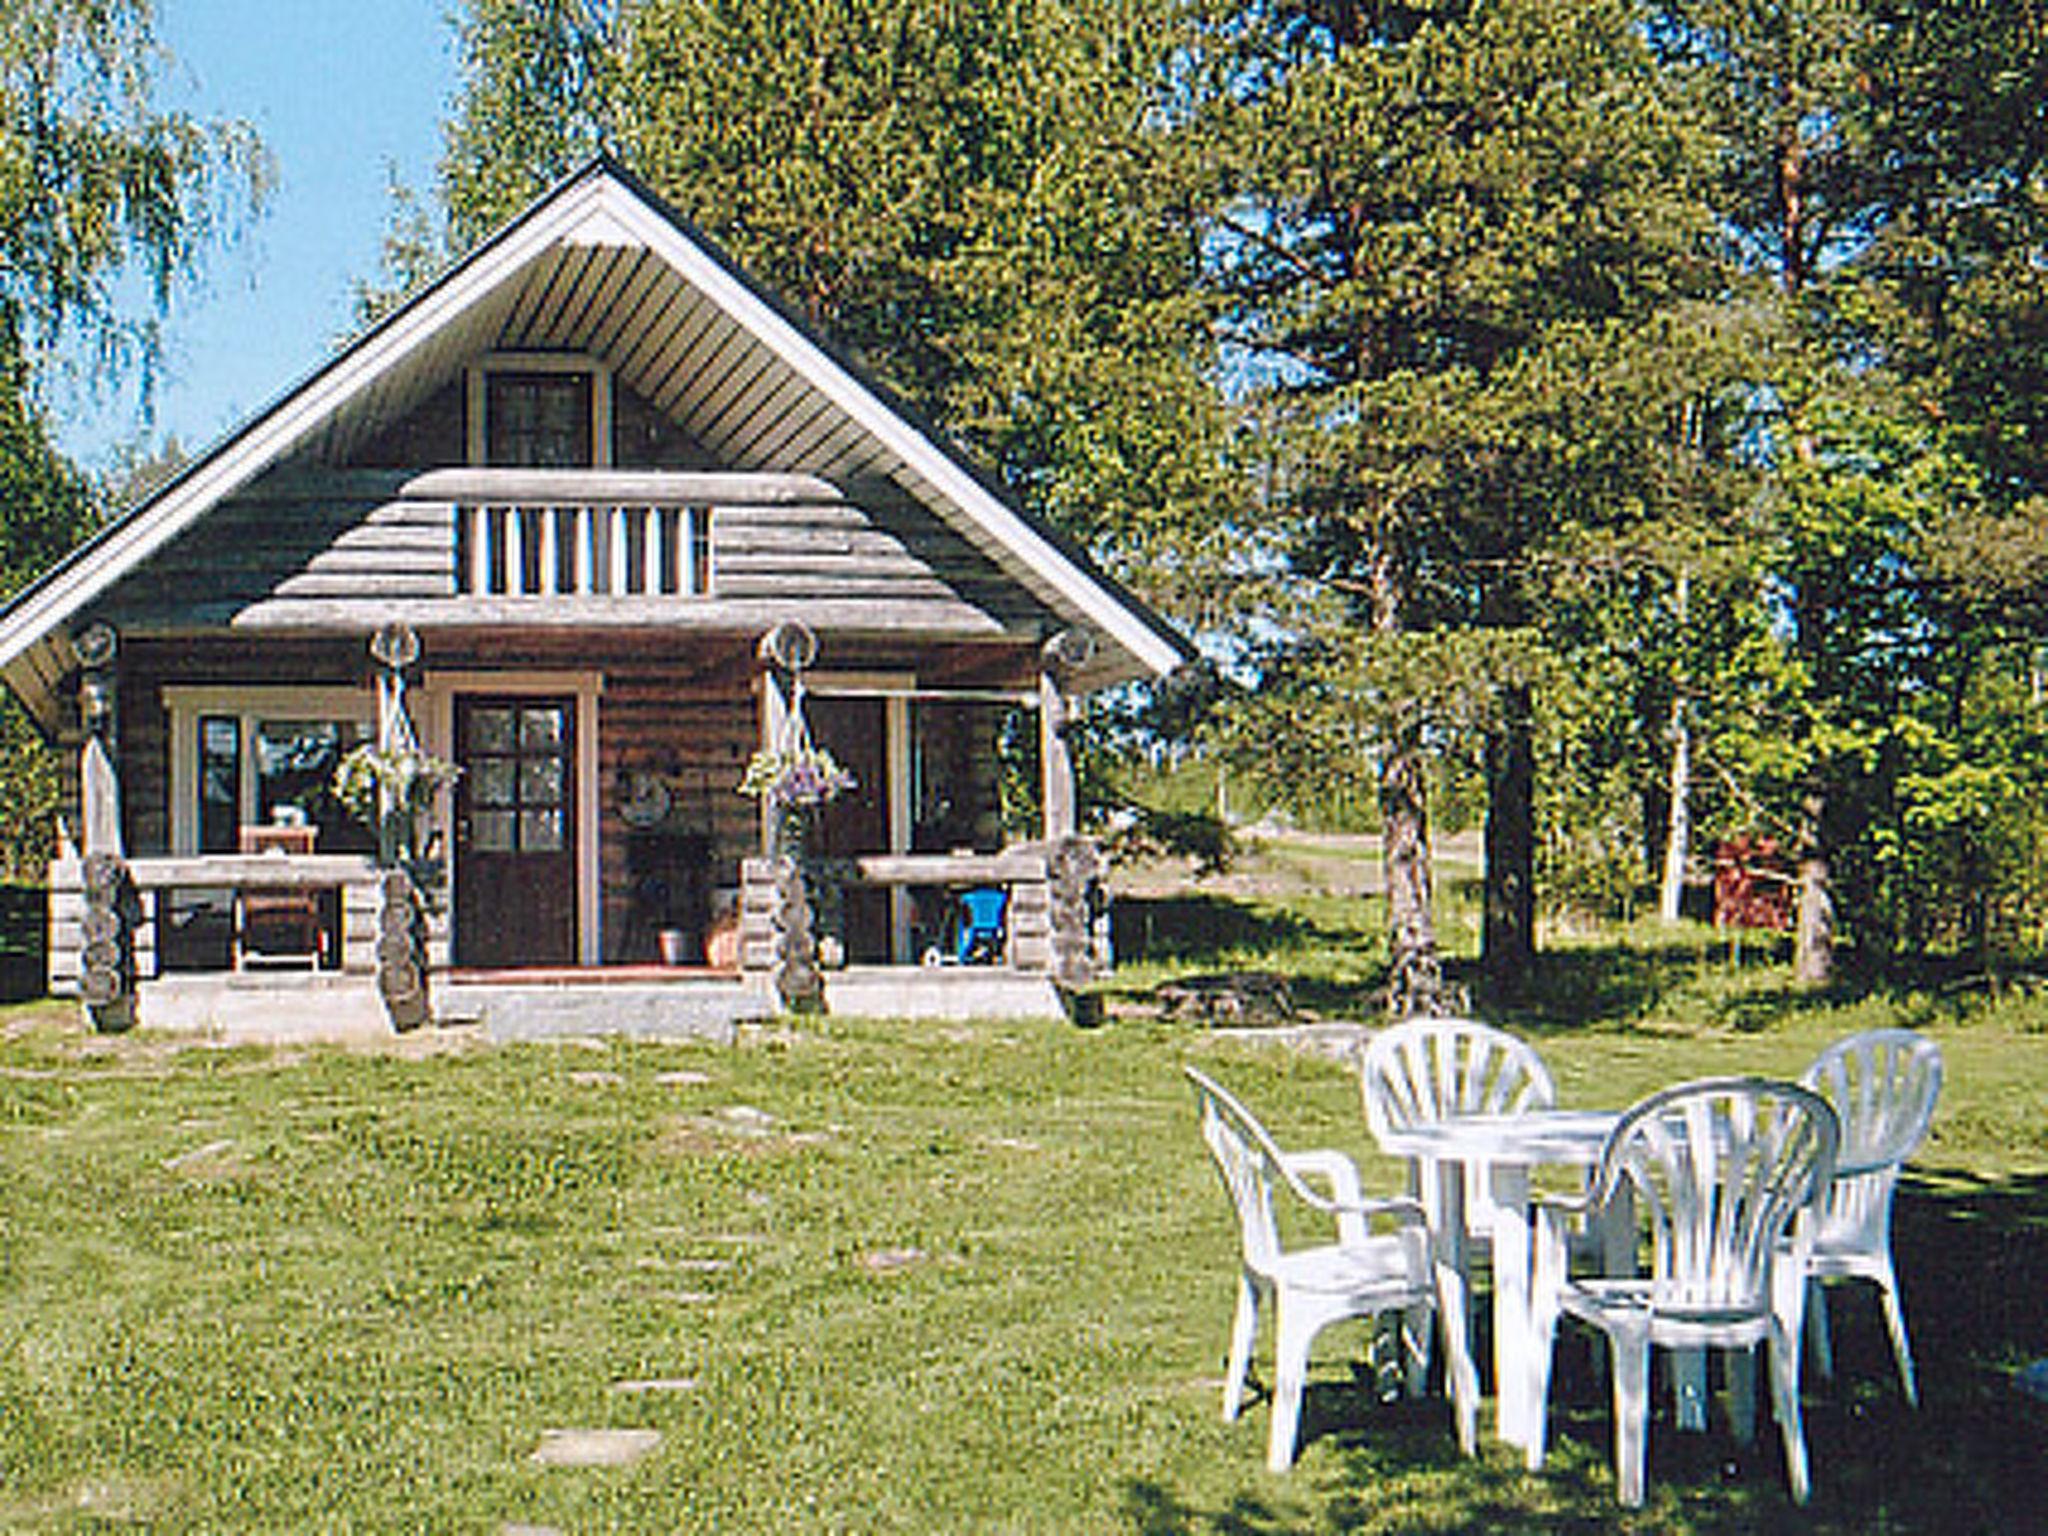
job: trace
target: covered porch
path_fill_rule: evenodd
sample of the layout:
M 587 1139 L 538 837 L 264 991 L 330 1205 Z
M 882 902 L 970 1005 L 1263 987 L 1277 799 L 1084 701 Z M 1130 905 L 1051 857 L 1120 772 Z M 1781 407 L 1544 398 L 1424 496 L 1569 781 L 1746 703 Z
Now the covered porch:
M 1059 1015 L 1107 961 L 1099 860 L 1077 830 L 1067 733 L 1078 638 L 1033 647 L 834 642 L 822 665 L 788 666 L 789 624 L 755 637 L 570 634 L 429 632 L 402 667 L 346 662 L 364 643 L 297 638 L 197 646 L 95 636 L 100 653 L 82 677 L 73 844 L 52 868 L 51 990 L 79 994 L 98 1020 L 193 1024 L 269 993 L 356 1012 L 367 995 L 396 1023 L 614 1019 L 630 1030 L 703 1016 L 705 998 L 738 990 L 746 1004 L 708 1010 L 729 1019 L 795 1008 L 917 1016 Z M 397 709 L 417 716 L 420 742 L 463 770 L 433 812 L 434 894 L 412 890 L 393 911 L 393 875 L 362 847 L 327 790 L 336 760 L 352 742 L 389 739 Z M 810 729 L 855 769 L 858 787 L 820 815 L 817 840 L 800 861 L 775 844 L 771 814 L 738 793 L 748 755 L 783 738 L 803 711 Z M 1029 835 L 1006 838 L 996 791 L 995 737 L 1030 730 L 1038 785 Z M 278 826 L 305 829 L 260 851 L 238 851 Z M 289 943 L 258 942 L 285 907 Z

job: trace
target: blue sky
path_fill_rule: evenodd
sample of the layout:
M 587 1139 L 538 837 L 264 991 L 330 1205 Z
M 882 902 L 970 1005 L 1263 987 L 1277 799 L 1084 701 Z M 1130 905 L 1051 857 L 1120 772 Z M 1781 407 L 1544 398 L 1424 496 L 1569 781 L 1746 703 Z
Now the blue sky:
M 166 100 L 204 116 L 245 117 L 262 133 L 277 162 L 278 184 L 271 206 L 234 247 L 211 255 L 202 286 L 179 294 L 166 323 L 168 355 L 158 387 L 152 441 L 174 435 L 189 453 L 206 446 L 315 367 L 349 325 L 352 281 L 374 275 L 386 220 L 388 167 L 425 192 L 440 148 L 440 125 L 457 82 L 453 39 L 442 0 L 158 0 L 159 35 L 177 59 Z M 132 386 L 115 393 L 103 409 L 75 401 L 52 402 L 59 447 L 88 467 L 102 467 L 114 449 L 143 434 Z

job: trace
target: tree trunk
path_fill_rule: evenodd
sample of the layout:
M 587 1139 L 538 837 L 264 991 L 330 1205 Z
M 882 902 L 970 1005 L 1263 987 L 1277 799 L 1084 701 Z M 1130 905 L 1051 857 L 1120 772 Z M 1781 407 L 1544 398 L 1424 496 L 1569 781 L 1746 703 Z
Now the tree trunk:
M 1685 696 L 1677 692 L 1672 701 L 1670 724 L 1672 752 L 1665 845 L 1659 903 L 1660 918 L 1666 922 L 1676 922 L 1681 916 L 1684 882 L 1690 854 L 1690 777 L 1691 731 Z
M 1410 732 L 1387 758 L 1380 785 L 1383 832 L 1383 862 L 1388 901 L 1390 965 L 1387 1000 L 1390 1013 L 1397 1017 L 1448 1012 L 1433 915 L 1433 887 L 1427 814 L 1426 777 L 1421 747 Z
M 1534 898 L 1534 863 L 1535 857 L 1533 724 L 1530 691 L 1526 685 L 1514 684 L 1501 689 L 1500 718 L 1487 737 L 1485 766 L 1488 794 L 1484 834 L 1485 858 L 1482 965 L 1490 991 L 1499 998 L 1513 998 L 1523 991 L 1535 959 Z
M 1817 792 L 1808 797 L 1805 807 L 1798 866 L 1798 898 L 1793 969 L 1795 983 L 1806 986 L 1825 986 L 1834 980 L 1833 913 L 1829 863 L 1823 839 L 1824 801 Z

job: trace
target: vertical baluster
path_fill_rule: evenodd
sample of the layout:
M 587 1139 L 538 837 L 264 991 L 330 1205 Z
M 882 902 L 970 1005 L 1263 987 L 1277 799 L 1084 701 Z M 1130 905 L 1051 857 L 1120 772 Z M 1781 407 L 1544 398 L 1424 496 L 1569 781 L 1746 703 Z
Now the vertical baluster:
M 465 574 L 468 593 L 485 596 L 489 589 L 489 510 L 482 503 L 460 507 L 458 515 L 464 519 L 467 536 L 468 569 Z
M 613 595 L 622 595 L 629 591 L 628 572 L 628 545 L 627 508 L 613 504 L 605 510 L 610 523 L 610 589 Z
M 592 540 L 594 536 L 594 524 L 593 509 L 587 504 L 580 504 L 570 509 L 573 562 L 573 590 L 581 595 L 593 592 L 592 569 Z
M 558 524 L 560 509 L 551 506 L 539 509 L 540 527 L 539 571 L 538 589 L 541 595 L 555 596 L 560 594 Z
M 515 598 L 526 590 L 526 507 L 509 505 L 506 509 L 506 595 Z
M 640 554 L 641 573 L 640 592 L 651 596 L 660 590 L 658 573 L 659 535 L 654 509 L 650 507 L 636 508 L 634 515 L 641 531 Z

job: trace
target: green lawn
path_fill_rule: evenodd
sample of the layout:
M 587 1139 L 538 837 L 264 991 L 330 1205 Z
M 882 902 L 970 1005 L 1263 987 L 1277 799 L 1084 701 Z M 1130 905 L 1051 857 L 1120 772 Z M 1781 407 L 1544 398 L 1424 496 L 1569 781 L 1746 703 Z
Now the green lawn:
M 722 1049 L 617 1042 L 354 1053 L 197 1048 L 162 1038 L 93 1039 L 55 1006 L 0 1014 L 0 1524 L 6 1530 L 793 1530 L 1229 1532 L 1334 1531 L 2007 1531 L 2048 1529 L 2048 1413 L 2016 1397 L 2011 1368 L 2048 1350 L 2048 1007 L 2039 1002 L 1802 1001 L 1782 991 L 1782 974 L 1701 934 L 1674 943 L 1622 932 L 1559 954 L 1518 1025 L 1537 1038 L 1569 1102 L 1613 1104 L 1682 1076 L 1739 1069 L 1793 1073 L 1834 1033 L 1905 1018 L 1942 1042 L 1950 1080 L 1933 1139 L 1901 1200 L 1901 1262 L 1927 1402 L 1918 1416 L 1901 1407 L 1872 1303 L 1855 1296 L 1836 1306 L 1841 1379 L 1808 1382 L 1815 1502 L 1792 1509 L 1771 1447 L 1653 1429 L 1650 1505 L 1628 1517 L 1612 1506 L 1605 1406 L 1584 1360 L 1569 1352 L 1552 1466 L 1533 1478 L 1499 1447 L 1462 1461 L 1442 1403 L 1380 1405 L 1357 1370 L 1363 1329 L 1326 1333 L 1311 1376 L 1304 1454 L 1289 1477 L 1263 1471 L 1264 1403 L 1228 1426 L 1216 1414 L 1234 1264 L 1234 1229 L 1195 1135 L 1179 1063 L 1199 1060 L 1264 1111 L 1282 1140 L 1369 1153 L 1351 1079 L 1341 1062 L 1118 1007 L 1104 1028 L 808 1020 Z M 1340 903 L 1230 958 L 1298 966 L 1316 995 L 1344 999 L 1369 971 Z M 564 1469 L 532 1461 L 544 1431 L 568 1427 L 657 1429 L 660 1448 L 632 1467 Z

